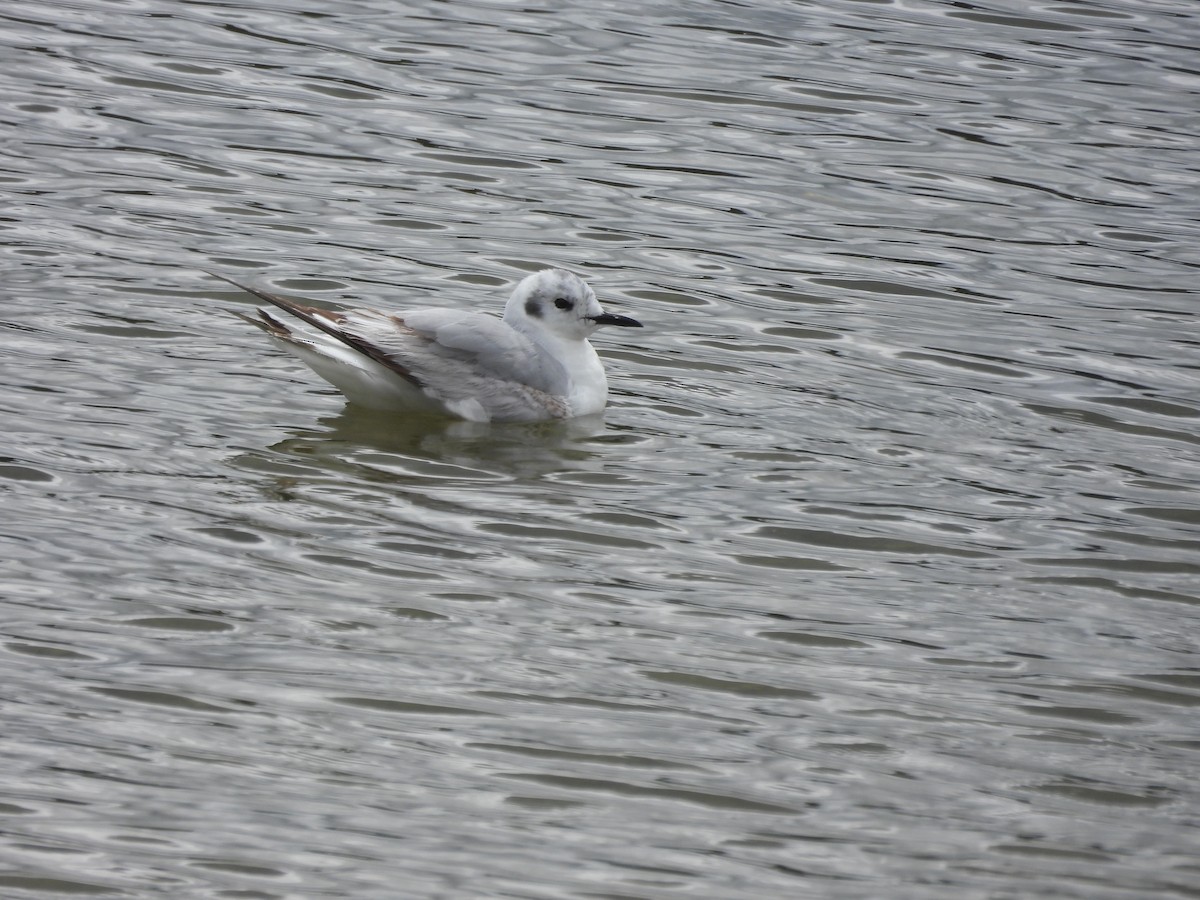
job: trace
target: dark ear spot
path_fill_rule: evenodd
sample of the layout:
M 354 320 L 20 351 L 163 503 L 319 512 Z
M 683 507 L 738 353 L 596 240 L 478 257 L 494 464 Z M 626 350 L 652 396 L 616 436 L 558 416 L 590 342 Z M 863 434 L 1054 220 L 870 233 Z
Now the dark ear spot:
M 542 314 L 541 304 L 535 299 L 532 298 L 527 300 L 524 307 L 526 314 L 532 318 L 541 318 Z

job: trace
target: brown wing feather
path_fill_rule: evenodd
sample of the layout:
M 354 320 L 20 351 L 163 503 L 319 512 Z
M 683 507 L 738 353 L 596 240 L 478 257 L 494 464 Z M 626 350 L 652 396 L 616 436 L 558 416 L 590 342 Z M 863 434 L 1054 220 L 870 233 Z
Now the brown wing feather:
M 406 367 L 377 347 L 361 338 L 344 331 L 337 326 L 345 318 L 343 314 L 314 307 L 306 307 L 278 295 L 250 286 L 242 284 L 224 276 L 210 272 L 209 274 L 277 307 L 329 335 L 367 357 L 400 375 L 418 388 L 425 388 L 424 384 Z M 275 334 L 280 326 L 264 315 L 268 325 L 242 315 L 248 321 Z M 275 335 L 281 337 L 292 337 L 285 327 L 284 333 Z
M 284 323 L 273 317 L 264 310 L 258 309 L 258 317 L 253 317 L 236 310 L 232 311 L 234 315 L 252 325 L 259 328 L 274 337 L 285 340 L 295 340 L 295 336 Z

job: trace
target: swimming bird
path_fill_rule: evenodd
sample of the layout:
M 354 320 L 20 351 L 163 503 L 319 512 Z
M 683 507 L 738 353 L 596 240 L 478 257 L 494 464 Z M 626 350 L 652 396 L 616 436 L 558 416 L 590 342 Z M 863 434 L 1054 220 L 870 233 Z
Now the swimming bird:
M 286 298 L 215 275 L 290 315 L 288 320 L 267 309 L 258 308 L 258 318 L 237 314 L 266 333 L 357 404 L 378 409 L 442 414 L 475 422 L 531 422 L 598 414 L 608 402 L 605 369 L 588 339 L 599 326 L 642 327 L 631 317 L 604 312 L 591 288 L 575 274 L 562 269 L 545 269 L 523 278 L 507 301 L 502 318 L 478 312 L 446 309 L 417 309 L 389 313 L 367 308 L 334 311 L 302 305 Z

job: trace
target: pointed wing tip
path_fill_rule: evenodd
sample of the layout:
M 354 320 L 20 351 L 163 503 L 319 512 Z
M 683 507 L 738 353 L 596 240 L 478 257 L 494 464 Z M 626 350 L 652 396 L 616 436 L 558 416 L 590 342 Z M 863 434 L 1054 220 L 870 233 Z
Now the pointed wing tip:
M 257 309 L 258 317 L 254 317 L 237 310 L 228 310 L 235 316 L 267 333 L 273 337 L 289 339 L 294 339 L 295 335 L 284 323 L 272 316 L 265 309 Z
M 244 285 L 220 274 L 208 272 L 212 276 L 228 283 L 284 311 L 396 374 L 419 389 L 425 388 L 421 381 L 409 368 L 377 346 L 369 339 L 346 329 L 342 326 L 347 319 L 346 313 L 315 307 L 305 306 L 288 299 L 248 285 Z M 237 313 L 244 319 L 275 337 L 297 341 L 296 335 L 283 323 L 271 316 L 264 310 L 258 310 L 262 321 Z
M 212 277 L 225 282 L 244 291 L 251 292 L 248 287 L 226 276 L 207 269 L 199 270 Z

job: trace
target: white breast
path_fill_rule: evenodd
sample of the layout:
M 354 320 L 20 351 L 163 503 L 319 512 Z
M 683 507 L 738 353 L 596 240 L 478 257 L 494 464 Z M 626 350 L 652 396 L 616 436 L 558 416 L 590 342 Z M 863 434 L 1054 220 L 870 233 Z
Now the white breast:
M 545 348 L 556 355 L 566 372 L 569 382 L 567 397 L 572 416 L 582 416 L 600 412 L 606 405 L 608 392 L 607 381 L 603 366 L 593 347 L 585 340 L 562 343 L 558 346 Z

